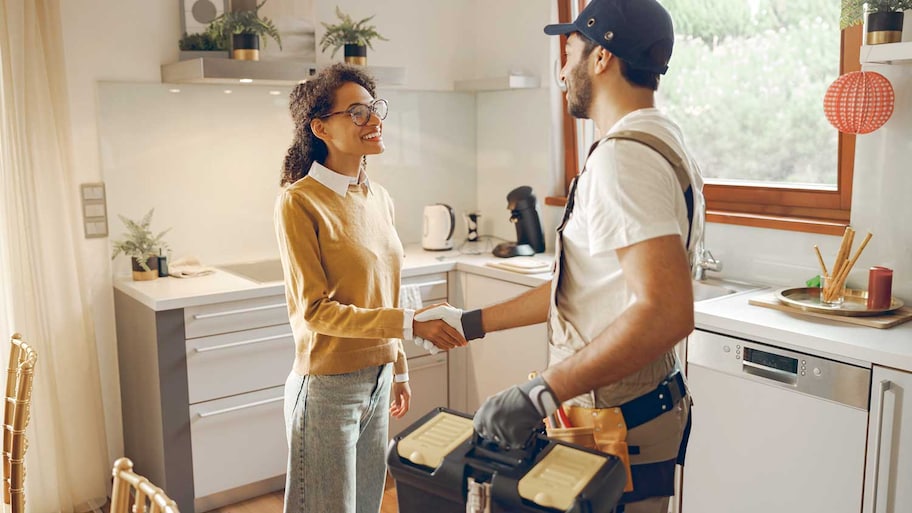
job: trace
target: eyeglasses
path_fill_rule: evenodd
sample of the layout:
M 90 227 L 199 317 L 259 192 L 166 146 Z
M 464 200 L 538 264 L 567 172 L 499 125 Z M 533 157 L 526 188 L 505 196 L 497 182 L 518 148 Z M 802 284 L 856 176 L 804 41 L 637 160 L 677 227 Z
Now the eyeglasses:
M 384 120 L 388 113 L 388 102 L 384 99 L 377 99 L 367 104 L 357 104 L 353 105 L 346 110 L 333 112 L 318 117 L 321 119 L 327 118 L 339 114 L 349 114 L 353 123 L 357 126 L 365 126 L 369 121 L 372 114 L 375 114 L 380 120 Z

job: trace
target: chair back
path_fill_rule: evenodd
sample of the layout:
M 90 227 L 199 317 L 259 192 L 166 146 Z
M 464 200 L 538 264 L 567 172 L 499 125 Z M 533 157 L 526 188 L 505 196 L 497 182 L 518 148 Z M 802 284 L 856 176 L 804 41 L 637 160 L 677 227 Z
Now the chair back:
M 20 334 L 16 333 L 11 336 L 11 345 L 5 396 L 3 426 L 3 495 L 4 503 L 10 506 L 10 513 L 25 513 L 25 493 L 24 486 L 25 474 L 24 459 L 28 444 L 25 432 L 30 418 L 30 405 L 34 371 L 38 355 L 22 338 Z
M 113 471 L 113 479 L 112 500 L 110 513 L 180 513 L 177 504 L 165 494 L 161 488 L 155 486 L 146 478 L 133 472 L 133 464 L 131 460 L 124 457 L 115 461 Z

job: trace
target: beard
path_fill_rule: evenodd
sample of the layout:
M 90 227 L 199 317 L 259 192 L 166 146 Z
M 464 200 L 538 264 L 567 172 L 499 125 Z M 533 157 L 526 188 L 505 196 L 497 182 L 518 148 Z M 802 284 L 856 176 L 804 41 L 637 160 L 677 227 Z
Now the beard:
M 571 71 L 568 82 L 568 111 L 570 115 L 576 118 L 588 119 L 592 98 L 592 81 L 585 68 L 585 60 L 581 60 Z

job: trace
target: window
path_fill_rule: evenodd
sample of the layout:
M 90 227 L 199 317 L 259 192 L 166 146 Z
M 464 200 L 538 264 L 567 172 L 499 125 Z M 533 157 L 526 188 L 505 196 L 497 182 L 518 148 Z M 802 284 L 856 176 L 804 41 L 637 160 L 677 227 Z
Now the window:
M 674 17 L 677 37 L 671 65 L 659 88 L 656 103 L 681 125 L 689 147 L 704 171 L 708 221 L 839 235 L 849 222 L 855 136 L 837 132 L 826 120 L 821 106 L 827 86 L 842 73 L 859 69 L 860 26 L 839 32 L 839 7 L 830 0 L 811 0 L 799 10 L 787 8 L 778 0 L 733 0 L 724 8 L 699 0 L 662 0 Z M 592 137 L 589 126 L 564 114 L 565 174 L 568 182 L 578 171 Z M 558 0 L 560 20 L 572 20 L 585 4 L 585 0 Z M 562 198 L 548 198 L 547 204 L 562 204 Z

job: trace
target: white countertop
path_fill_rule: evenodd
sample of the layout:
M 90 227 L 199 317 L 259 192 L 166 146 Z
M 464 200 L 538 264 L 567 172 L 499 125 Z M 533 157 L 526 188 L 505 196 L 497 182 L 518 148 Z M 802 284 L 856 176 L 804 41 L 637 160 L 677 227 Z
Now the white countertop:
M 751 297 L 770 296 L 774 289 L 765 289 L 695 303 L 695 322 L 696 328 L 777 346 L 805 353 L 811 353 L 833 359 L 868 367 L 871 363 L 912 372 L 912 321 L 885 329 L 856 325 L 751 305 L 747 302 Z
M 730 295 L 695 303 L 695 322 L 698 329 L 729 335 L 863 366 L 875 364 L 912 371 L 912 321 L 889 329 L 877 329 L 784 312 L 747 304 L 750 297 L 771 294 L 769 289 Z M 165 278 L 143 282 L 132 281 L 128 275 L 115 279 L 115 288 L 156 311 L 168 310 L 219 302 L 240 300 L 282 294 L 284 290 L 283 282 L 258 283 L 218 269 L 213 275 L 187 279 Z M 402 276 L 406 278 L 431 273 L 462 271 L 529 286 L 537 286 L 550 280 L 550 273 L 522 274 L 489 267 L 487 262 L 503 261 L 491 255 L 464 255 L 454 251 L 439 252 L 422 250 L 418 245 L 406 247 L 406 256 Z M 554 256 L 540 253 L 533 258 L 550 263 Z
M 130 275 L 118 276 L 114 281 L 114 287 L 153 310 L 162 311 L 206 304 L 255 298 L 284 293 L 284 284 L 280 281 L 261 283 L 246 279 L 225 271 L 217 269 L 213 274 L 192 278 L 177 278 L 169 277 L 146 281 L 133 281 Z M 459 271 L 469 272 L 534 287 L 550 280 L 550 273 L 534 274 L 522 274 L 488 267 L 486 263 L 504 260 L 490 255 L 467 255 L 454 251 L 425 251 L 417 245 L 406 246 L 406 256 L 402 273 L 403 278 L 438 272 Z M 549 263 L 554 259 L 552 254 L 538 254 L 531 258 Z

